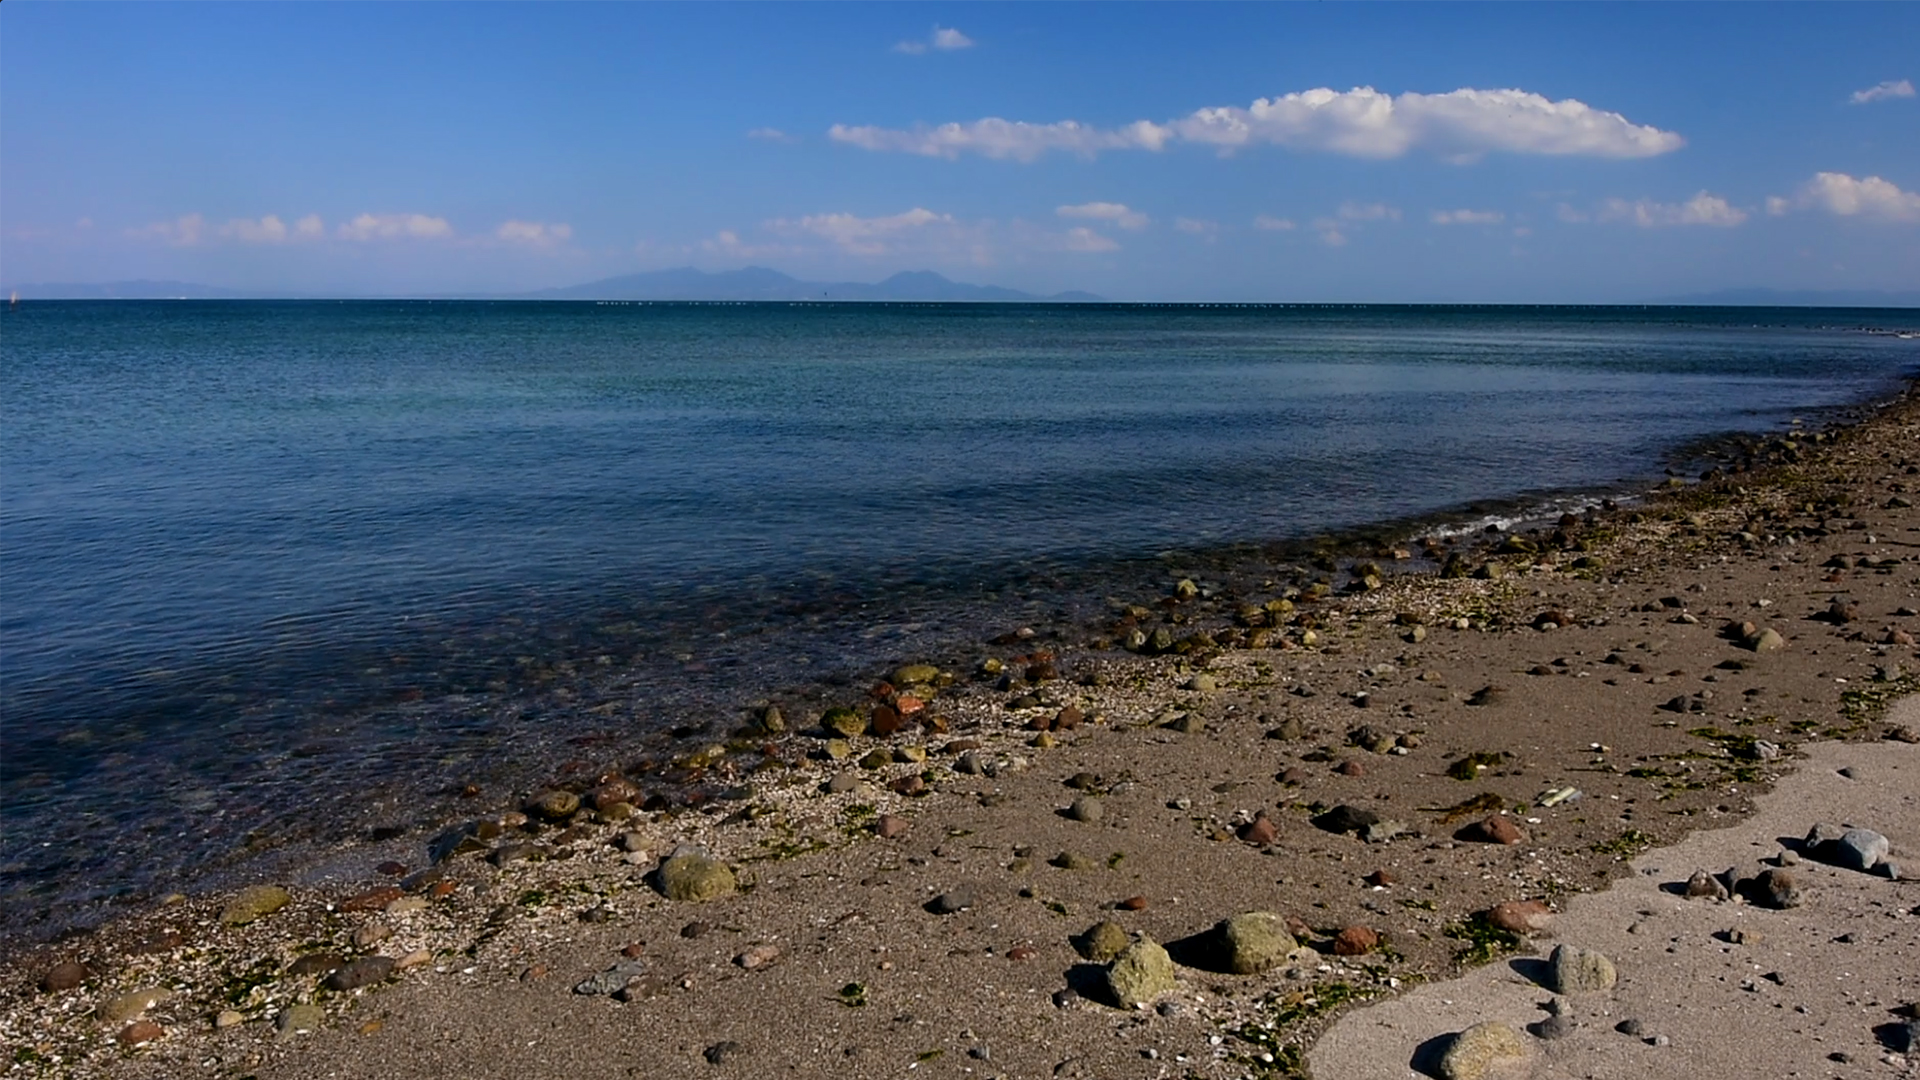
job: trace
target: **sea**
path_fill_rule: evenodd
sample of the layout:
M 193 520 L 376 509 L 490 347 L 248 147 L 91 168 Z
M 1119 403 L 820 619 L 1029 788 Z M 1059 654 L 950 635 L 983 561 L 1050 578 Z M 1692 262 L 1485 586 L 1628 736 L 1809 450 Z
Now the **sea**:
M 325 876 L 345 845 L 421 837 L 456 814 L 653 747 L 725 735 L 760 703 L 857 690 L 900 661 L 970 664 L 1013 628 L 1080 637 L 1110 602 L 1159 594 L 1179 575 L 1271 581 L 1328 538 L 1470 531 L 1636 495 L 1673 472 L 1694 474 L 1731 440 L 1817 425 L 1882 398 L 1920 370 L 1920 311 L 1782 308 L 357 301 L 32 301 L 0 314 L 0 925 L 41 937 L 163 894 L 261 876 Z

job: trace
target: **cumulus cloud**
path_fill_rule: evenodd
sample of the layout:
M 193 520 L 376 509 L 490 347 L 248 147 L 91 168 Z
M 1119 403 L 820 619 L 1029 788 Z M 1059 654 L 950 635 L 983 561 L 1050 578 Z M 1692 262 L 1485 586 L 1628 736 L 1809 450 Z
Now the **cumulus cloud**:
M 1089 158 L 1104 150 L 1133 149 L 1160 150 L 1170 135 L 1168 130 L 1143 120 L 1119 129 L 1102 130 L 1070 120 L 1049 124 L 1035 124 L 987 117 L 976 121 L 899 129 L 835 124 L 828 130 L 829 139 L 877 152 L 895 152 L 954 159 L 968 152 L 991 158 L 1030 162 L 1051 151 L 1067 152 Z
M 1399 209 L 1380 203 L 1364 204 L 1348 201 L 1342 203 L 1337 212 L 1338 218 L 1348 221 L 1359 221 L 1400 220 L 1401 216 Z
M 1683 203 L 1664 203 L 1647 199 L 1630 201 L 1618 198 L 1609 198 L 1602 203 L 1593 220 L 1602 222 L 1623 221 L 1645 228 L 1692 226 L 1734 227 L 1743 223 L 1750 217 L 1746 211 L 1731 205 L 1723 198 L 1702 190 Z
M 1872 87 L 1852 93 L 1850 97 L 1851 104 L 1858 105 L 1893 99 L 1916 97 L 1916 89 L 1909 79 L 1883 81 Z
M 958 225 L 952 215 L 936 213 L 920 206 L 908 211 L 888 216 L 864 217 L 846 213 L 808 215 L 797 219 L 775 219 L 767 223 L 767 227 L 777 233 L 792 236 L 805 235 L 827 240 L 845 252 L 861 255 L 881 255 L 893 250 L 898 241 L 928 230 L 952 229 Z
M 341 239 L 359 242 L 395 239 L 447 239 L 455 234 L 447 219 L 421 214 L 379 214 L 363 213 L 336 228 L 336 236 Z
M 308 241 L 320 239 L 324 236 L 324 226 L 318 215 L 310 214 L 299 219 L 290 227 L 277 215 L 269 214 L 257 219 L 231 219 L 218 229 L 218 236 L 246 243 L 276 244 L 297 241 Z
M 699 246 L 702 251 L 732 259 L 756 259 L 770 256 L 794 254 L 799 250 L 789 245 L 776 243 L 756 244 L 743 241 L 735 230 L 721 230 L 712 237 L 701 241 Z M 635 249 L 644 254 L 654 253 L 655 246 L 644 242 Z M 689 253 L 684 249 L 670 249 L 683 254 Z
M 1103 151 L 1133 149 L 1160 151 L 1172 140 L 1211 146 L 1224 153 L 1261 144 L 1371 158 L 1395 158 L 1417 149 L 1464 162 L 1487 152 L 1631 158 L 1665 154 L 1684 146 L 1683 137 L 1571 99 L 1556 101 L 1518 89 L 1485 90 L 1465 88 L 1439 94 L 1384 94 L 1368 86 L 1342 92 L 1322 88 L 1257 100 L 1249 105 L 1204 108 L 1162 124 L 1141 120 L 1119 128 L 1101 129 L 1070 120 L 1043 125 L 997 118 L 900 129 L 834 124 L 828 137 L 866 149 L 952 158 L 971 152 L 992 158 L 1031 161 L 1052 150 L 1091 156 Z
M 1488 225 L 1504 223 L 1505 214 L 1498 211 L 1479 211 L 1467 209 L 1433 211 L 1430 215 L 1430 222 L 1439 225 Z
M 1258 214 L 1254 220 L 1254 227 L 1259 230 L 1266 231 L 1293 231 L 1297 226 L 1293 219 L 1277 217 L 1265 214 Z
M 911 55 L 925 54 L 930 49 L 942 51 L 950 51 L 961 50 L 973 47 L 975 42 L 959 30 L 947 27 L 941 27 L 936 24 L 926 41 L 904 40 L 893 45 L 893 51 Z
M 1322 217 L 1312 220 L 1311 225 L 1321 242 L 1330 247 L 1343 247 L 1349 243 L 1349 237 L 1336 219 Z
M 127 235 L 133 238 L 159 240 L 174 246 L 184 247 L 197 245 L 205 239 L 207 231 L 204 217 L 198 213 L 189 213 L 167 221 L 157 222 L 141 227 L 127 230 Z
M 504 242 L 542 248 L 551 248 L 563 244 L 572 237 L 571 225 L 563 223 L 550 223 L 510 220 L 498 227 L 495 234 L 498 239 Z
M 1064 205 L 1056 208 L 1056 215 L 1063 217 L 1109 221 L 1126 230 L 1137 230 L 1145 227 L 1151 221 L 1147 215 L 1133 210 L 1123 204 L 1108 202 L 1091 202 L 1077 205 Z
M 1211 237 L 1219 231 L 1219 224 L 1211 220 L 1182 217 L 1176 217 L 1174 224 L 1177 229 L 1184 233 Z
M 1118 250 L 1120 246 L 1116 241 L 1087 227 L 1082 226 L 1069 229 L 1065 236 L 1065 246 L 1068 251 L 1091 253 L 1108 252 Z
M 1840 216 L 1859 216 L 1901 223 L 1920 223 L 1920 192 L 1904 191 L 1893 183 L 1877 176 L 1858 179 L 1846 173 L 1819 172 L 1801 191 L 1795 202 L 1799 206 L 1816 208 Z M 1776 199 L 1769 199 L 1769 210 L 1776 206 Z M 1777 200 L 1784 213 L 1786 200 Z
M 781 143 L 794 143 L 800 141 L 795 137 L 777 128 L 769 127 L 761 127 L 750 130 L 746 137 L 759 140 Z

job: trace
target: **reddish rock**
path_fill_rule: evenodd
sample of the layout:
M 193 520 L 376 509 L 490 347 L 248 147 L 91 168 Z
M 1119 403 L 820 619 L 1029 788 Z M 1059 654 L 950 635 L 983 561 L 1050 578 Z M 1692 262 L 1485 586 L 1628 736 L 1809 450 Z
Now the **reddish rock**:
M 1117 909 L 1132 911 L 1144 910 L 1148 905 L 1148 899 L 1140 894 L 1119 901 L 1116 905 Z
M 889 785 L 892 790 L 900 795 L 915 796 L 923 794 L 927 791 L 926 783 L 920 774 L 914 773 L 898 778 Z
M 1520 844 L 1527 839 L 1526 835 L 1510 818 L 1500 815 L 1492 815 L 1462 829 L 1457 835 L 1459 839 L 1471 841 L 1507 845 Z
M 1365 877 L 1364 881 L 1370 886 L 1379 887 L 1389 886 L 1396 883 L 1394 876 L 1384 870 L 1376 870 Z
M 909 829 L 909 825 L 906 819 L 891 814 L 883 814 L 878 819 L 875 826 L 876 835 L 883 839 L 894 839 L 906 834 Z
M 341 901 L 338 906 L 339 911 L 345 913 L 376 911 L 382 910 L 391 902 L 405 895 L 401 888 L 389 885 L 375 887 Z
M 1378 933 L 1368 927 L 1356 925 L 1343 928 L 1335 938 L 1333 944 L 1333 953 L 1342 956 L 1358 956 L 1371 952 L 1379 946 L 1380 940 Z
M 946 734 L 949 730 L 949 722 L 945 717 L 926 712 L 920 718 L 920 723 L 924 731 L 931 734 Z
M 1365 775 L 1365 768 L 1357 762 L 1352 760 L 1344 760 L 1333 770 L 1340 775 L 1351 777 L 1359 777 Z
M 544 964 L 534 964 L 523 970 L 519 979 L 524 982 L 531 982 L 540 980 L 550 974 L 550 968 Z
M 1304 942 L 1312 936 L 1313 932 L 1305 921 L 1296 916 L 1287 916 L 1284 920 L 1289 932 L 1296 940 Z
M 164 1029 L 158 1024 L 152 1021 L 143 1020 L 131 1023 L 121 1030 L 117 1037 L 119 1042 L 128 1047 L 137 1047 L 157 1040 L 165 1034 Z
M 1530 935 L 1546 928 L 1552 919 L 1553 912 L 1545 902 L 1537 900 L 1503 902 L 1485 912 L 1483 918 L 1488 925 L 1515 934 Z
M 877 701 L 884 701 L 894 697 L 896 690 L 889 682 L 882 681 L 875 684 L 868 692 L 870 697 Z
M 67 961 L 55 965 L 44 974 L 40 982 L 40 986 L 43 992 L 53 993 L 74 989 L 80 986 L 91 973 L 85 964 L 74 961 Z
M 1060 710 L 1054 717 L 1051 724 L 1052 730 L 1062 731 L 1075 729 L 1084 720 L 1084 715 L 1078 707 L 1073 705 L 1068 705 Z
M 876 704 L 869 718 L 869 732 L 876 737 L 889 737 L 899 732 L 903 725 L 903 721 L 900 712 L 891 706 L 884 704 Z
M 1036 715 L 1028 720 L 1025 726 L 1027 730 L 1034 731 L 1046 731 L 1050 729 L 1052 725 L 1052 721 L 1047 717 L 1043 715 Z
M 918 698 L 907 695 L 901 695 L 895 701 L 894 706 L 903 717 L 911 717 L 925 709 L 925 703 Z
M 1309 778 L 1309 774 L 1304 770 L 1296 766 L 1287 768 L 1280 773 L 1276 779 L 1283 784 L 1297 786 L 1306 782 Z
M 1012 961 L 1028 961 L 1038 956 L 1038 950 L 1030 946 L 1023 945 L 1014 947 L 1007 954 L 1007 958 Z
M 409 870 L 406 865 L 395 861 L 389 860 L 382 862 L 375 867 L 375 872 L 387 877 L 405 877 Z
M 645 942 L 633 942 L 624 947 L 621 951 L 622 955 L 629 959 L 637 958 L 643 955 L 645 951 Z
M 429 897 L 435 899 L 442 899 L 456 892 L 458 887 L 457 881 L 441 880 L 433 883 L 427 891 Z
M 594 788 L 590 795 L 590 801 L 595 810 L 603 810 L 617 803 L 638 803 L 641 793 L 637 786 L 624 779 L 614 779 Z
M 1259 846 L 1271 845 L 1277 839 L 1278 829 L 1275 823 L 1262 812 L 1251 822 L 1241 827 L 1239 835 L 1243 841 Z
M 1059 678 L 1057 668 L 1051 660 L 1043 660 L 1028 666 L 1025 672 L 1026 680 L 1032 684 Z

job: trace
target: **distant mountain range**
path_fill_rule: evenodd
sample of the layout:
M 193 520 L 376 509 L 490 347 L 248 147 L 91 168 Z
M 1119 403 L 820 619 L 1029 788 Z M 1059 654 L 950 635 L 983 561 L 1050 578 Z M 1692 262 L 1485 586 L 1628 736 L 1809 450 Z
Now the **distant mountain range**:
M 1007 288 L 959 283 L 931 271 L 900 272 L 876 284 L 853 282 L 824 283 L 804 281 L 761 266 L 714 273 L 686 267 L 618 276 L 579 285 L 520 293 L 477 293 L 439 294 L 422 298 L 447 299 L 626 300 L 649 301 L 786 301 L 809 300 L 976 302 L 1102 302 L 1104 298 L 1079 290 L 1044 296 Z M 138 280 L 98 284 L 58 283 L 21 285 L 11 289 L 23 299 L 283 299 L 313 297 L 317 294 L 235 290 L 176 281 Z
M 1657 304 L 1709 306 L 1832 307 L 1910 308 L 1920 306 L 1920 291 L 1848 290 L 1776 290 L 1760 288 L 1746 288 L 1685 295 L 1652 301 Z

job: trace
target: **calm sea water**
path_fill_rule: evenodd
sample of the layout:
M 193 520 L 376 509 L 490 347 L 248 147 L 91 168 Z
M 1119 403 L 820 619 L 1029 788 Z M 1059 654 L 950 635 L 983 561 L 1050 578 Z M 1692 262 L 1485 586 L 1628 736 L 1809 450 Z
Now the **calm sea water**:
M 8 311 L 0 323 L 0 912 L 140 894 L 200 867 L 379 822 L 411 823 L 434 793 L 471 778 L 512 785 L 610 722 L 564 686 L 597 685 L 627 733 L 721 715 L 786 681 L 976 640 L 978 628 L 1053 607 L 1102 567 L 1451 511 L 1479 500 L 1607 492 L 1655 474 L 1674 447 L 1724 432 L 1765 430 L 1885 391 L 1920 358 L 1915 341 L 1862 330 L 1920 324 L 1916 312 L 1731 309 L 1191 308 L 925 305 L 625 305 L 428 302 L 39 302 Z

